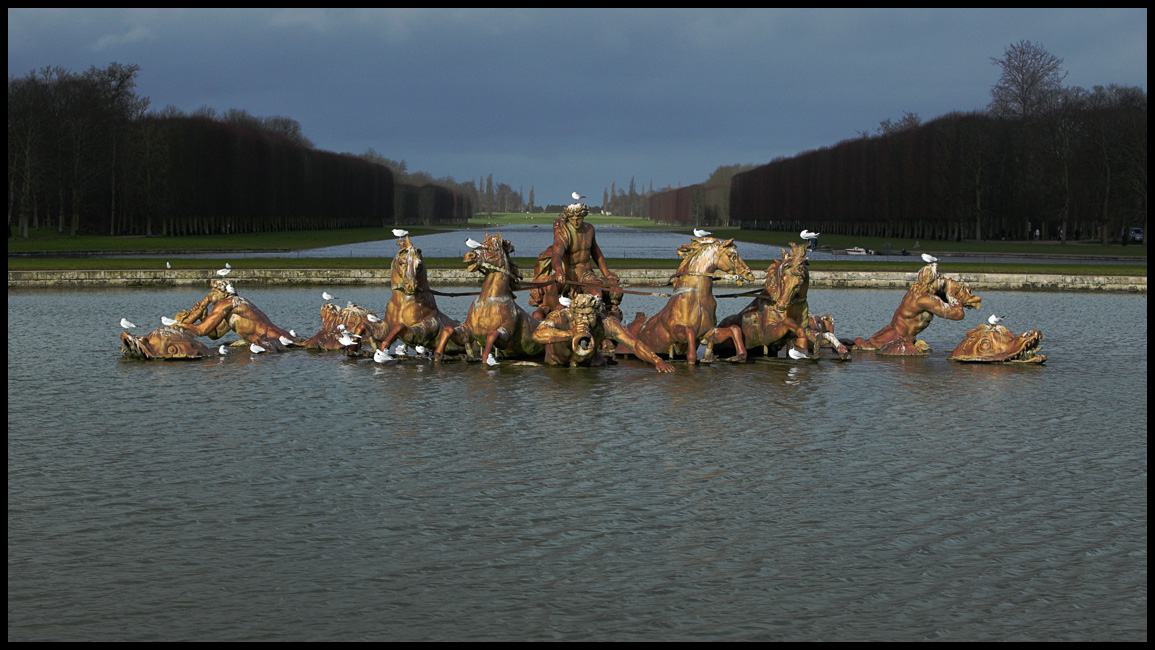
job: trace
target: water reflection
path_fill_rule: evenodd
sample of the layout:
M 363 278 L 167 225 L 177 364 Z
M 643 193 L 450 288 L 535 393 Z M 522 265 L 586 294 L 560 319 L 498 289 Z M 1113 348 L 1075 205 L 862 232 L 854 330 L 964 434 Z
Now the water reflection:
M 412 363 L 384 366 L 329 354 L 244 355 L 191 363 L 122 362 L 116 350 L 121 316 L 142 325 L 197 301 L 203 290 L 9 291 L 9 639 L 340 639 L 469 640 L 748 639 L 1137 639 L 1146 637 L 1146 296 L 987 292 L 983 307 L 1006 314 L 1012 329 L 1042 328 L 1047 367 L 959 366 L 944 359 L 979 313 L 960 324 L 936 320 L 925 333 L 936 353 L 926 360 L 877 359 L 797 364 L 775 360 L 689 368 L 665 376 L 636 361 L 602 369 Z M 835 313 L 842 334 L 869 334 L 887 321 L 902 291 L 811 291 L 812 309 Z M 307 333 L 320 325 L 315 289 L 238 288 L 277 322 Z M 349 288 L 342 297 L 382 310 L 387 290 Z M 630 296 L 629 309 L 655 312 L 661 300 Z M 445 312 L 461 317 L 470 298 L 439 300 Z M 56 347 L 45 347 L 43 323 L 50 323 Z

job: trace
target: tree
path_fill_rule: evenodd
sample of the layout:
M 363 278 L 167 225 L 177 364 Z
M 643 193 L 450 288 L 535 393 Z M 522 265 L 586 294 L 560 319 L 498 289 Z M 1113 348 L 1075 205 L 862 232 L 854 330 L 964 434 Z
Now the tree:
M 1067 73 L 1062 68 L 1063 60 L 1045 50 L 1040 44 L 1022 40 L 1007 47 L 1002 59 L 991 58 L 992 63 L 1002 70 L 999 80 L 992 88 L 989 109 L 994 116 L 1024 119 L 1035 117 L 1047 111 L 1057 97 Z

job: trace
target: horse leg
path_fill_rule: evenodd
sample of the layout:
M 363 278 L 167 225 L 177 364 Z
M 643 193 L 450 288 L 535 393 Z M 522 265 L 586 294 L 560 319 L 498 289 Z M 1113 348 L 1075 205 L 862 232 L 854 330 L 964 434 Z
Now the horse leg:
M 453 337 L 455 341 L 460 343 L 457 333 L 457 328 L 450 326 L 446 326 L 441 329 L 441 333 L 434 354 L 434 359 L 439 361 L 444 359 L 444 351 L 451 337 Z M 467 341 L 462 344 L 466 346 L 466 351 L 467 357 L 470 349 Z
M 687 352 L 687 363 L 694 366 L 697 362 L 697 345 L 698 343 L 695 329 L 688 326 L 683 326 L 684 334 L 686 338 L 688 347 Z
M 712 348 L 713 344 L 729 340 L 734 344 L 736 354 L 723 360 L 729 362 L 744 362 L 747 358 L 747 350 L 744 345 L 744 337 L 741 329 L 738 325 L 728 326 L 729 327 L 716 328 L 707 335 L 707 339 L 708 350 Z
M 508 345 L 510 336 L 508 330 L 503 327 L 492 331 L 488 333 L 484 350 L 480 359 L 488 360 L 495 347 L 503 348 Z
M 401 336 L 402 330 L 406 329 L 404 325 L 400 323 L 397 323 L 390 329 L 385 337 L 377 348 L 380 350 L 387 350 L 390 345 L 400 336 Z

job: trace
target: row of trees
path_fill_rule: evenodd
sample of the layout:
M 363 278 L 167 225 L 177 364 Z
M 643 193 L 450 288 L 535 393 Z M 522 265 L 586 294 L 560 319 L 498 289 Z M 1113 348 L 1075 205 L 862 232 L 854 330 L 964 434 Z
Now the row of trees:
M 396 184 L 390 167 L 365 157 L 316 150 L 296 121 L 282 116 L 260 117 L 235 109 L 219 113 L 205 106 L 187 115 L 171 107 L 148 113 L 149 100 L 134 92 L 139 66 L 115 64 L 77 74 L 60 68 L 46 68 L 9 81 L 8 160 L 9 199 L 8 208 L 9 229 L 27 238 L 29 228 L 54 228 L 71 234 L 172 235 L 387 226 L 396 223 L 464 223 L 473 213 L 472 197 L 454 188 L 430 184 Z
M 649 218 L 661 223 L 682 226 L 727 226 L 731 224 L 730 207 L 730 190 L 733 177 L 739 173 L 757 167 L 752 164 L 719 166 L 704 183 L 652 193 L 649 199 Z
M 1052 239 L 1095 238 L 1104 242 L 1120 237 L 1126 227 L 1147 227 L 1147 96 L 1143 88 L 1122 86 L 1064 87 L 1063 61 L 1033 42 L 1021 41 L 1008 47 L 1003 57 L 990 60 L 1001 71 L 986 112 L 949 114 L 926 123 L 915 113 L 905 113 L 899 121 L 884 120 L 874 133 L 860 132 L 855 139 L 736 173 L 730 183 L 714 182 L 664 192 L 651 199 L 651 217 L 664 222 L 736 226 L 797 232 L 804 228 L 830 233 L 925 239 L 974 239 L 1043 237 Z M 728 187 L 728 214 L 717 206 L 724 187 Z

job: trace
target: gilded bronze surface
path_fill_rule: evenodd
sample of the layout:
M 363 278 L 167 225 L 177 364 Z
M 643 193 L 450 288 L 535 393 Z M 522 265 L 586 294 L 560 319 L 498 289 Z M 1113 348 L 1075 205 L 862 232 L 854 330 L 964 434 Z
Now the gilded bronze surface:
M 594 293 L 602 295 L 604 311 L 621 319 L 620 304 L 623 294 L 610 290 L 619 284 L 619 277 L 608 269 L 605 257 L 597 243 L 594 225 L 583 222 L 588 213 L 588 205 L 576 203 L 566 207 L 555 220 L 553 244 L 539 255 L 534 267 L 533 282 L 536 286 L 530 290 L 530 305 L 537 308 L 532 316 L 542 320 L 548 313 L 562 308 L 559 300 L 559 296 L 572 297 L 585 293 Z M 595 263 L 601 272 L 601 277 L 594 270 Z
M 163 326 L 143 336 L 135 336 L 125 332 L 121 332 L 122 353 L 125 358 L 140 359 L 171 359 L 175 360 L 200 359 L 214 356 L 213 350 L 201 343 L 189 332 L 175 326 Z
M 734 342 L 736 354 L 728 360 L 743 361 L 746 357 L 746 350 L 742 341 L 741 329 L 735 325 L 724 328 L 716 327 L 716 300 L 712 291 L 716 271 L 721 271 L 736 278 L 739 284 L 755 280 L 752 272 L 738 254 L 732 239 L 725 241 L 706 236 L 692 239 L 691 243 L 680 247 L 677 254 L 684 259 L 673 277 L 674 294 L 659 313 L 647 319 L 640 311 L 627 329 L 649 348 L 658 354 L 684 355 L 690 364 L 697 363 L 697 347 L 700 341 L 709 345 L 729 340 Z M 627 343 L 623 342 L 617 350 L 636 354 Z
M 965 315 L 964 309 L 978 309 L 981 305 L 981 298 L 972 294 L 966 284 L 944 277 L 938 273 L 937 263 L 931 262 L 923 268 L 897 308 L 890 323 L 868 339 L 857 338 L 853 344 L 855 350 L 876 351 L 880 354 L 894 356 L 924 356 L 930 354 L 931 348 L 925 341 L 917 339 L 917 335 L 927 328 L 935 316 L 953 320 L 962 320 Z
M 540 323 L 517 304 L 514 292 L 521 286 L 518 268 L 511 258 L 514 248 L 511 242 L 503 239 L 499 233 L 487 234 L 481 246 L 467 252 L 463 259 L 470 271 L 481 273 L 485 276 L 480 293 L 470 306 L 465 320 L 457 327 L 443 327 L 436 351 L 436 357 L 440 359 L 451 341 L 465 348 L 467 359 L 489 361 L 491 355 L 518 358 L 529 358 L 541 355 L 545 347 L 533 340 L 533 332 Z M 472 354 L 474 342 L 483 347 L 479 358 Z
M 1042 337 L 1040 330 L 1031 330 L 1017 336 L 1007 328 L 1001 325 L 982 324 L 968 331 L 963 339 L 948 358 L 952 361 L 986 363 L 1045 363 L 1047 357 L 1040 353 Z
M 289 332 L 277 326 L 259 309 L 249 301 L 237 294 L 230 283 L 224 280 L 214 280 L 209 293 L 191 309 L 177 313 L 175 327 L 181 328 L 196 336 L 206 336 L 215 341 L 231 331 L 250 343 L 258 345 L 268 351 L 284 351 L 287 346 L 281 339 L 294 340 Z
M 430 349 L 436 348 L 443 329 L 459 327 L 460 323 L 441 312 L 431 289 L 420 249 L 414 246 L 407 235 L 398 239 L 399 252 L 393 258 L 391 269 L 391 296 L 385 311 L 386 332 L 377 349 L 386 349 L 397 339 L 412 347 L 423 346 Z M 451 352 L 461 352 L 460 345 L 447 348 Z
M 370 311 L 349 301 L 346 307 L 338 309 L 336 305 L 327 301 L 321 308 L 322 325 L 320 330 L 301 345 L 307 349 L 319 351 L 342 351 L 348 356 L 360 356 L 364 354 L 362 344 L 368 341 L 371 349 L 377 347 L 378 342 L 384 339 L 386 331 L 385 324 Z
M 600 296 L 589 294 L 581 294 L 574 297 L 570 305 L 559 310 L 551 312 L 533 333 L 533 340 L 545 346 L 545 362 L 550 365 L 571 366 L 602 366 L 607 364 L 603 344 L 607 339 L 626 345 L 641 359 L 653 365 L 658 372 L 673 372 L 673 366 L 664 361 L 631 333 L 616 318 L 603 315 L 603 306 Z

